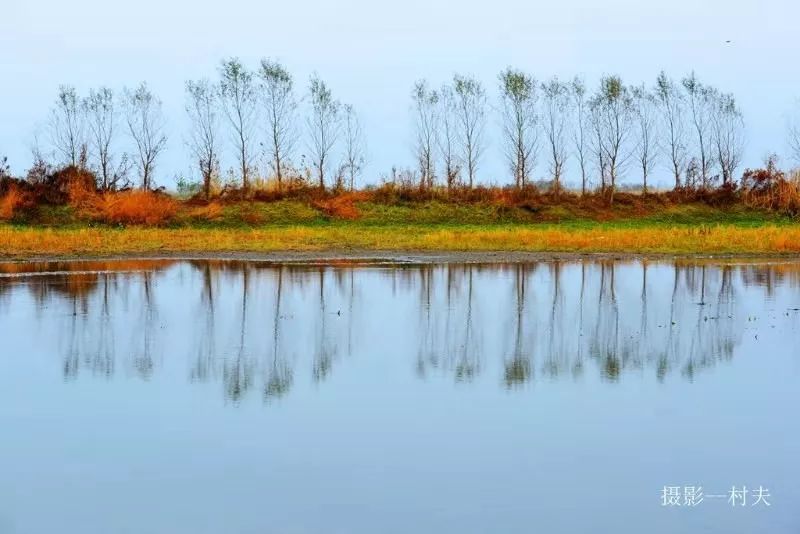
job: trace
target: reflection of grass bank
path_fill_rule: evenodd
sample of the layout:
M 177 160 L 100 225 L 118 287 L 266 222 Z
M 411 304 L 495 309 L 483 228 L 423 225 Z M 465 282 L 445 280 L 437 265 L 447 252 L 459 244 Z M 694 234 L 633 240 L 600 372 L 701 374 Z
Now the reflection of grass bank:
M 685 225 L 653 221 L 629 223 L 542 224 L 533 225 L 511 224 L 459 225 L 453 224 L 369 224 L 359 221 L 239 228 L 187 227 L 165 228 L 130 227 L 119 229 L 105 227 L 87 228 L 0 227 L 0 255 L 7 257 L 144 254 L 148 253 L 312 251 L 316 250 L 481 251 L 525 251 L 578 252 L 775 254 L 800 253 L 800 225 L 770 223 L 757 226 L 738 224 Z

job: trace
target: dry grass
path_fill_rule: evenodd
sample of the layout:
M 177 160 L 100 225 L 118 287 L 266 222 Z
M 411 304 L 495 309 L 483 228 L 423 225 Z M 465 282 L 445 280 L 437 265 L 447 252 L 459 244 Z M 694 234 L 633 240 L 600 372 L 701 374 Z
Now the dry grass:
M 800 213 L 800 188 L 797 183 L 786 180 L 781 180 L 762 191 L 747 192 L 742 197 L 742 201 L 746 206 L 769 210 L 781 213 L 786 213 L 795 215 Z
M 330 218 L 345 220 L 357 220 L 360 216 L 360 212 L 356 206 L 355 202 L 367 197 L 362 193 L 347 193 L 329 198 L 316 200 L 311 205 Z
M 141 228 L 118 230 L 104 228 L 82 229 L 25 229 L 0 227 L 0 255 L 9 257 L 140 254 L 144 253 L 309 251 L 318 250 L 393 250 L 603 252 L 634 253 L 800 254 L 800 227 L 772 226 L 749 228 L 726 226 L 691 228 L 682 227 L 561 229 L 553 227 L 470 228 L 444 229 L 423 227 L 363 227 L 343 225 L 327 227 L 295 227 L 268 229 L 175 229 Z
M 216 221 L 222 218 L 223 214 L 223 208 L 219 201 L 213 201 L 205 205 L 201 205 L 189 208 L 187 215 L 190 220 L 197 221 Z
M 162 225 L 172 220 L 178 211 L 179 203 L 175 200 L 167 196 L 151 192 L 137 190 L 97 195 L 89 195 L 81 197 L 78 205 L 78 209 L 82 216 L 97 221 L 112 224 L 126 224 L 156 226 Z

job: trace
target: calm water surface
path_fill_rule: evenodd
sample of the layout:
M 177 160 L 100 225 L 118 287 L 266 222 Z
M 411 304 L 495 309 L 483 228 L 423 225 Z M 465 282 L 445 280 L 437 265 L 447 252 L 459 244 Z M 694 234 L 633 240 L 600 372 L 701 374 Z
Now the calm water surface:
M 287 265 L 217 261 L 130 261 L 0 265 L 0 533 L 14 533 L 521 532 L 717 532 L 800 532 L 800 348 L 800 263 L 726 264 L 679 262 L 549 262 L 513 265 Z M 694 507 L 662 507 L 664 486 L 701 487 L 706 499 Z M 748 488 L 746 506 L 731 506 L 726 499 L 732 486 Z M 770 506 L 753 503 L 758 486 L 768 489 Z

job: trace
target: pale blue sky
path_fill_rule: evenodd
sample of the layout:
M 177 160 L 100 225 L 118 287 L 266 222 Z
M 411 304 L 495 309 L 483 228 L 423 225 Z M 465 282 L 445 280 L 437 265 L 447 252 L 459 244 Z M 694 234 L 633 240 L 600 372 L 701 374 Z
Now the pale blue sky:
M 425 77 L 437 86 L 457 72 L 472 73 L 486 84 L 492 104 L 497 101 L 496 74 L 509 64 L 530 72 L 540 79 L 555 75 L 565 79 L 581 73 L 592 87 L 602 73 L 618 73 L 629 83 L 652 82 L 661 68 L 677 78 L 694 68 L 704 81 L 736 94 L 748 123 L 745 165 L 757 165 L 768 151 L 786 153 L 785 122 L 800 92 L 799 41 L 796 34 L 800 3 L 795 0 L 672 0 L 658 3 L 632 0 L 482 1 L 407 0 L 390 4 L 367 0 L 258 2 L 239 0 L 139 0 L 125 3 L 102 0 L 5 0 L 0 15 L 0 154 L 7 154 L 15 173 L 30 166 L 30 148 L 38 126 L 41 146 L 48 148 L 44 126 L 59 83 L 73 84 L 81 91 L 103 84 L 119 88 L 146 80 L 163 100 L 169 124 L 170 144 L 156 171 L 159 183 L 171 184 L 173 175 L 191 170 L 184 145 L 183 87 L 185 79 L 214 76 L 220 59 L 235 54 L 254 67 L 264 55 L 279 59 L 293 72 L 300 90 L 305 93 L 309 73 L 318 71 L 340 100 L 354 104 L 361 115 L 368 141 L 370 157 L 364 180 L 374 182 L 394 164 L 403 167 L 413 166 L 409 93 L 414 80 Z M 491 114 L 487 130 L 488 147 L 479 171 L 482 181 L 500 183 L 508 180 L 501 154 L 498 120 Z M 657 181 L 669 184 L 668 171 L 662 166 Z M 575 162 L 568 161 L 568 179 L 575 180 Z M 540 160 L 536 177 L 544 176 L 547 166 Z M 222 165 L 234 164 L 229 149 Z

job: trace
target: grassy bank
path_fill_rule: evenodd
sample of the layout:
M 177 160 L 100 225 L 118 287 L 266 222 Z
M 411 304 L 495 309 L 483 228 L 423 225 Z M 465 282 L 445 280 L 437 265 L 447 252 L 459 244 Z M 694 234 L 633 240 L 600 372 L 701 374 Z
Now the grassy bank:
M 729 225 L 693 227 L 658 224 L 629 227 L 602 224 L 582 227 L 564 228 L 554 225 L 525 226 L 519 225 L 464 225 L 444 226 L 422 225 L 366 225 L 358 223 L 339 223 L 326 225 L 280 226 L 265 228 L 60 228 L 0 227 L 0 255 L 9 258 L 23 258 L 35 256 L 94 256 L 161 253 L 311 251 L 318 250 L 483 251 L 602 252 L 638 253 L 800 254 L 800 226 L 770 224 L 756 227 Z
M 346 196 L 324 201 L 278 200 L 269 202 L 247 201 L 200 203 L 170 201 L 168 219 L 158 225 L 111 223 L 91 218 L 87 211 L 67 205 L 55 206 L 39 205 L 26 218 L 0 224 L 0 258 L 25 258 L 37 256 L 101 256 L 146 254 L 357 250 L 390 251 L 490 251 L 652 253 L 683 254 L 738 254 L 745 255 L 800 254 L 800 224 L 792 217 L 739 205 L 715 207 L 705 203 L 670 203 L 658 198 L 620 202 L 611 207 L 597 202 L 567 202 L 529 206 L 486 202 L 464 203 L 434 201 L 381 203 Z M 106 204 L 100 209 L 142 211 L 159 214 L 163 206 L 146 206 L 135 197 L 126 205 Z
M 717 207 L 698 202 L 679 204 L 662 203 L 656 198 L 628 203 L 618 203 L 611 207 L 595 202 L 545 204 L 533 206 L 485 202 L 465 203 L 435 201 L 386 203 L 354 200 L 350 195 L 323 201 L 282 200 L 265 202 L 254 201 L 215 202 L 200 204 L 175 202 L 169 217 L 158 223 L 158 227 L 179 228 L 244 229 L 282 226 L 328 226 L 340 224 L 353 224 L 365 226 L 506 226 L 557 225 L 561 227 L 593 227 L 599 225 L 622 227 L 664 225 L 693 226 L 717 224 L 754 227 L 768 224 L 785 225 L 800 224 L 797 219 L 771 211 L 750 208 L 740 205 Z M 138 211 L 121 218 L 116 213 L 104 219 L 73 206 L 39 206 L 28 216 L 10 221 L 22 227 L 71 227 L 131 225 L 130 221 L 141 221 L 161 213 L 157 208 L 136 200 L 130 208 Z

